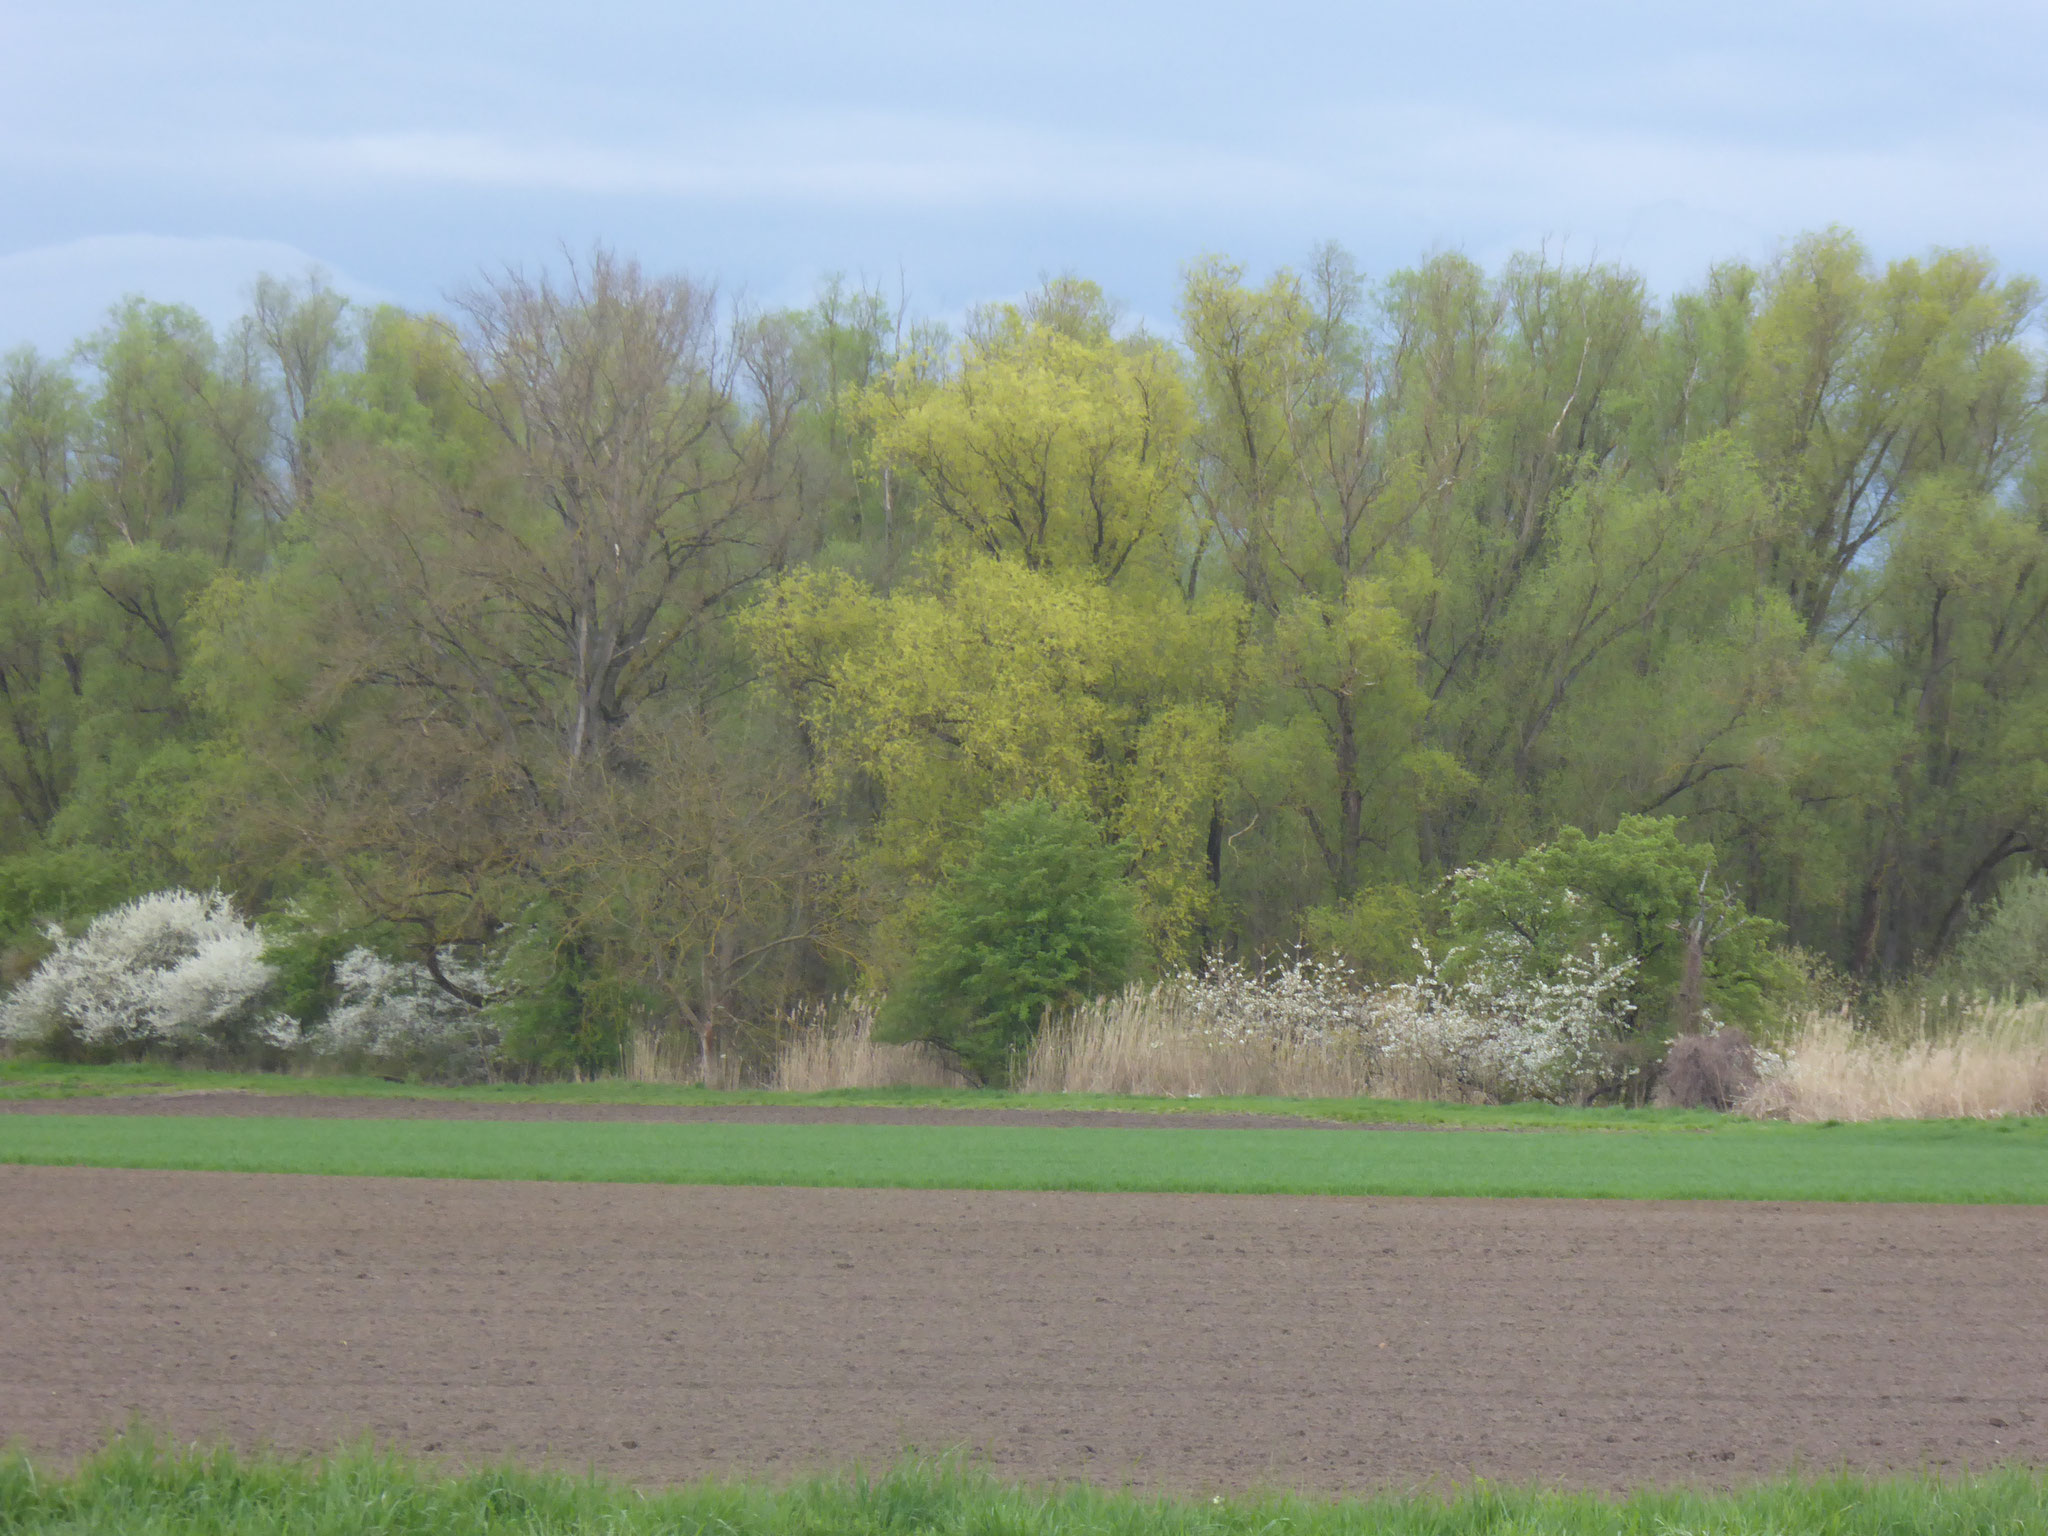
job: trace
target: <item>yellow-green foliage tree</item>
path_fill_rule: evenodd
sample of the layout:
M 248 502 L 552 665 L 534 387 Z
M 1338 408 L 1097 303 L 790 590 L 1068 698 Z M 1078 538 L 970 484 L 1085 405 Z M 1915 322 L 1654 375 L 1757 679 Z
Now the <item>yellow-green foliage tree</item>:
M 786 577 L 742 622 L 756 652 L 801 713 L 825 794 L 873 806 L 858 877 L 880 907 L 899 915 L 881 922 L 873 957 L 885 970 L 898 964 L 914 908 L 996 805 L 1034 799 L 1083 809 L 1110 834 L 1132 877 L 1149 952 L 1159 961 L 1181 960 L 1197 946 L 1214 907 L 1203 847 L 1224 768 L 1239 605 L 1228 594 L 1188 595 L 1173 575 L 1185 538 L 1193 406 L 1174 353 L 1146 336 L 1119 338 L 1098 289 L 1065 279 L 1021 305 L 984 311 L 944 365 L 910 360 L 864 395 L 877 472 L 886 467 L 918 498 L 935 540 L 917 576 L 885 595 L 846 574 L 815 570 Z
M 1038 799 L 1083 808 L 1117 841 L 1137 889 L 1140 919 L 1155 957 L 1175 960 L 1190 950 L 1211 908 L 1201 849 L 1210 806 L 1223 771 L 1226 719 L 1221 700 L 1235 614 L 1228 603 L 1146 603 L 1122 599 L 1089 574 L 1050 572 L 981 555 L 958 558 L 884 597 L 844 574 L 808 572 L 783 579 L 742 621 L 759 657 L 794 701 L 815 749 L 819 782 L 829 796 L 873 803 L 861 875 L 888 902 L 923 891 L 963 850 L 986 812 L 1003 803 Z M 893 924 L 884 949 L 903 933 Z
M 943 540 L 1044 571 L 1088 570 L 1104 580 L 1161 573 L 1185 504 L 1193 410 L 1177 359 L 1168 347 L 1143 335 L 1119 341 L 1112 333 L 1109 314 L 1093 284 L 1056 283 L 1032 304 L 986 312 L 946 366 L 933 372 L 908 359 L 891 379 L 865 392 L 875 462 L 911 475 Z
M 1421 502 L 1418 456 L 1393 433 L 1400 373 L 1375 357 L 1359 323 L 1363 300 L 1359 279 L 1339 253 L 1325 250 L 1303 274 L 1284 271 L 1254 289 L 1236 267 L 1212 259 L 1189 271 L 1181 315 L 1203 408 L 1196 506 L 1206 564 L 1190 571 L 1240 596 L 1246 616 L 1231 674 L 1234 733 L 1229 817 L 1248 840 L 1234 871 L 1224 869 L 1222 827 L 1211 829 L 1212 874 L 1247 907 L 1309 907 L 1311 932 L 1355 935 L 1341 946 L 1375 971 L 1398 968 L 1407 944 L 1371 942 L 1360 917 L 1386 906 L 1370 892 L 1414 877 L 1424 813 L 1465 783 L 1459 764 L 1429 741 L 1423 727 L 1432 704 L 1417 635 L 1439 594 L 1428 555 L 1408 541 Z

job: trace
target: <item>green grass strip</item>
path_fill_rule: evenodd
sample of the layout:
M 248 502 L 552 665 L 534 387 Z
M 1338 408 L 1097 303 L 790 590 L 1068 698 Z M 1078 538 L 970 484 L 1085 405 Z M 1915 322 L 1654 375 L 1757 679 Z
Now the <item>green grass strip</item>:
M 400 1459 L 361 1452 L 325 1460 L 245 1459 L 217 1450 L 164 1455 L 142 1436 L 117 1442 L 70 1476 L 52 1476 L 20 1457 L 0 1459 L 0 1534 L 25 1536 L 117 1531 L 126 1536 L 348 1536 L 369 1531 L 391 1536 L 572 1536 L 1098 1536 L 1611 1536 L 1961 1536 L 1966 1533 L 2048 1534 L 2048 1477 L 2035 1471 L 2008 1469 L 1951 1481 L 1928 1478 L 1782 1480 L 1727 1494 L 1648 1490 L 1623 1498 L 1482 1485 L 1441 1496 L 1320 1500 L 1283 1493 L 1177 1498 L 1105 1490 L 1078 1483 L 1036 1488 L 1001 1482 L 955 1462 L 906 1461 L 889 1471 L 773 1486 L 712 1482 L 647 1493 L 610 1481 L 499 1468 L 448 1476 Z
M 1329 1099 L 1256 1097 L 1200 1099 L 1088 1094 L 1027 1094 L 987 1089 L 849 1089 L 797 1094 L 765 1089 L 721 1090 L 611 1078 L 580 1082 L 508 1083 L 460 1087 L 337 1074 L 220 1071 L 152 1063 L 81 1064 L 0 1059 L 0 1102 L 182 1092 L 227 1091 L 278 1097 L 314 1096 L 480 1103 L 624 1104 L 696 1107 L 734 1105 L 862 1106 L 967 1109 L 1015 1108 L 1054 1111 L 1117 1110 L 1161 1115 L 1256 1114 L 1370 1124 L 1494 1127 L 1696 1128 L 1718 1124 L 1725 1118 L 1712 1112 L 1603 1106 L 1582 1108 L 1536 1103 L 1488 1105 L 1362 1098 Z
M 2013 1203 L 2048 1202 L 2048 1122 L 1899 1122 L 1813 1127 L 1732 1122 L 1717 1130 L 1686 1133 L 1563 1131 L 1512 1133 L 1341 1130 L 464 1121 L 0 1114 L 0 1162 L 313 1174 L 742 1185 L 1312 1194 Z

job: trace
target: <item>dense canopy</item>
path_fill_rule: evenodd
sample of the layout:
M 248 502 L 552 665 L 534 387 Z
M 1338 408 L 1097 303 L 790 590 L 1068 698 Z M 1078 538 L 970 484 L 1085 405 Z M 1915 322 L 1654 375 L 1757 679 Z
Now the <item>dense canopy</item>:
M 1453 253 L 1369 282 L 1334 248 L 1262 279 L 1213 258 L 1186 269 L 1177 336 L 1145 334 L 1078 278 L 941 328 L 836 282 L 806 311 L 763 314 L 601 250 L 565 271 L 503 274 L 439 316 L 361 310 L 315 285 L 264 282 L 243 325 L 216 336 L 190 312 L 132 300 L 65 360 L 16 352 L 0 379 L 0 936 L 14 980 L 40 952 L 39 928 L 177 884 L 417 957 L 454 996 L 471 990 L 443 956 L 490 958 L 523 1005 L 536 1063 L 593 1060 L 634 1020 L 704 1041 L 808 995 L 907 974 L 923 907 L 998 806 L 1043 800 L 1085 817 L 1118 859 L 1152 968 L 1313 941 L 1384 977 L 1449 910 L 1452 873 L 1648 815 L 1702 847 L 1725 899 L 1856 975 L 1896 976 L 1952 945 L 1968 912 L 2048 847 L 2048 434 L 2037 286 L 1963 250 L 1878 267 L 1840 230 L 1798 239 L 1765 271 L 1729 265 L 1663 304 L 1628 270 L 1524 256 L 1491 273 Z

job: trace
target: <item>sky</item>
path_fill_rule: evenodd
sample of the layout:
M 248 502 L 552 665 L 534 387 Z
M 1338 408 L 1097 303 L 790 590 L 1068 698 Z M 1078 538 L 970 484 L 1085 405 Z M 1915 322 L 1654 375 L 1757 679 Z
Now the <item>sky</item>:
M 1182 266 L 1218 253 L 1261 275 L 1336 239 L 1376 276 L 1454 248 L 1490 266 L 1523 249 L 1634 266 L 1660 295 L 1696 284 L 1716 260 L 1765 262 L 1801 231 L 1848 225 L 1880 260 L 1973 245 L 2012 271 L 2048 276 L 2048 3 L 2038 0 L 1662 3 L 1180 3 L 848 4 L 358 0 L 349 6 L 218 0 L 12 0 L 0 9 L 0 346 L 65 350 L 127 293 L 193 305 L 218 324 L 239 314 L 254 276 L 319 272 L 356 297 L 428 309 L 502 265 L 542 266 L 602 241 L 661 271 L 684 271 L 758 306 L 803 304 L 831 272 L 903 292 L 913 312 L 945 317 L 1067 271 L 1097 280 L 1129 315 L 1170 331 Z

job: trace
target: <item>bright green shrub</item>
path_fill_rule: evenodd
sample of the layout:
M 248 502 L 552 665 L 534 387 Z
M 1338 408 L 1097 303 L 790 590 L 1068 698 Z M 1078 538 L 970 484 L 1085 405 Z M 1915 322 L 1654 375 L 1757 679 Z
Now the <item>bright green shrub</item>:
M 1703 915 L 1709 941 L 1704 952 L 1704 1010 L 1716 1019 L 1747 1024 L 1757 1019 L 1783 968 L 1769 947 L 1777 925 L 1748 911 L 1714 877 L 1717 856 L 1711 844 L 1681 842 L 1674 819 L 1628 816 L 1612 832 L 1594 837 L 1568 826 L 1549 845 L 1457 876 L 1451 915 L 1451 938 L 1471 951 L 1511 950 L 1524 969 L 1539 977 L 1554 976 L 1569 958 L 1599 945 L 1610 955 L 1633 956 L 1636 963 L 1625 1010 L 1632 1032 L 1662 1033 L 1672 1019 L 1683 968 L 1689 923 Z

